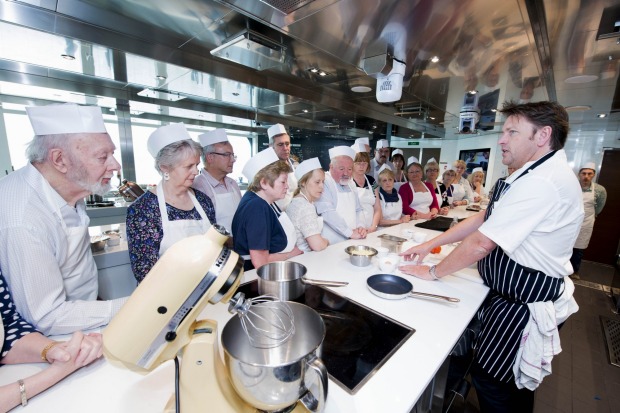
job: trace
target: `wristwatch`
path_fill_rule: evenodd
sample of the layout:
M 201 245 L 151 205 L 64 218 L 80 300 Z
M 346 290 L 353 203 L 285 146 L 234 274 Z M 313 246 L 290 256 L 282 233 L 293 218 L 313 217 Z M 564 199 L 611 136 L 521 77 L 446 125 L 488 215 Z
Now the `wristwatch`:
M 439 277 L 436 276 L 436 265 L 433 265 L 429 267 L 429 273 L 433 279 L 434 280 L 439 280 Z

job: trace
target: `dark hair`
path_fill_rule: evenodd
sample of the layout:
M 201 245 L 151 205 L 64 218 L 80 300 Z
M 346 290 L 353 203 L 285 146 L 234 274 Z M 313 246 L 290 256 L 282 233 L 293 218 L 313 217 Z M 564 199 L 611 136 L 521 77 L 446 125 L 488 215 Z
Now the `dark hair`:
M 393 163 L 395 159 L 400 158 L 401 161 L 404 167 L 405 163 L 405 160 L 403 156 L 399 153 L 398 153 L 392 156 L 392 161 Z
M 555 102 L 547 101 L 519 104 L 513 101 L 508 101 L 504 103 L 500 112 L 507 117 L 512 116 L 523 118 L 534 125 L 535 129 L 539 129 L 545 126 L 551 127 L 552 131 L 550 146 L 552 150 L 557 150 L 562 149 L 566 141 L 569 130 L 569 123 L 568 114 L 562 105 Z

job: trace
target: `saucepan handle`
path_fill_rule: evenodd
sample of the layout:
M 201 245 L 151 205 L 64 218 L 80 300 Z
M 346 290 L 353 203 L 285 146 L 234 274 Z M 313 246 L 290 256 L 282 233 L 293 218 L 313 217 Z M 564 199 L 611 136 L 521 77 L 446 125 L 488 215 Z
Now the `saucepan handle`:
M 413 297 L 417 297 L 415 296 L 430 298 L 438 299 L 456 303 L 456 302 L 460 302 L 460 299 L 457 298 L 438 295 L 413 291 L 408 294 Z
M 346 286 L 349 284 L 348 282 L 334 281 L 317 280 L 305 278 L 306 277 L 302 277 L 301 280 L 303 284 L 318 286 L 337 287 Z
M 309 359 L 306 359 L 307 374 L 311 369 L 315 374 L 317 380 L 309 380 L 307 376 L 305 377 L 306 385 L 308 390 L 304 396 L 300 400 L 305 407 L 312 413 L 319 413 L 324 410 L 328 389 L 328 374 L 326 368 L 321 359 L 314 355 Z M 315 387 L 310 385 L 309 381 L 316 383 Z

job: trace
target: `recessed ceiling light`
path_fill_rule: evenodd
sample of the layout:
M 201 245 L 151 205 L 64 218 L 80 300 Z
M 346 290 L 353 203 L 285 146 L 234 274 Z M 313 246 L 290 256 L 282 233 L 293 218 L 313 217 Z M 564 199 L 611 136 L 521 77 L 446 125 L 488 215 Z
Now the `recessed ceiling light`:
M 318 73 L 319 69 L 314 67 L 312 67 L 308 69 L 310 72 L 314 73 Z
M 321 76 L 323 77 L 328 75 L 328 73 L 322 70 L 321 69 L 318 73 L 320 77 Z
M 370 87 L 366 86 L 353 86 L 352 88 L 351 86 L 351 91 L 357 93 L 366 93 L 371 91 L 372 90 Z
M 434 120 L 435 120 L 435 117 L 429 116 L 429 119 Z
M 591 106 L 587 105 L 575 105 L 571 106 L 566 106 L 565 109 L 567 111 L 584 111 L 591 110 Z
M 607 114 L 603 113 L 600 113 L 598 114 L 597 115 L 598 118 L 603 118 L 607 117 Z
M 167 78 L 166 76 L 160 75 L 156 75 L 156 79 L 161 80 L 166 80 Z
M 598 79 L 598 75 L 576 75 L 578 76 L 573 76 L 566 79 L 565 80 L 566 83 L 576 84 L 592 82 Z
M 492 112 L 497 112 L 497 109 L 493 108 L 495 109 L 491 109 Z
M 75 58 L 73 55 L 66 54 L 62 54 L 61 56 L 63 59 L 72 61 L 76 59 Z
M 304 114 L 305 113 L 308 113 L 309 112 L 308 109 L 303 109 Z
M 349 120 L 350 123 L 354 123 L 354 120 Z
M 431 58 L 431 62 L 436 63 L 439 61 L 439 57 L 438 56 L 434 56 Z
M 467 92 L 470 93 L 468 94 L 474 95 L 478 93 L 478 91 L 476 90 L 471 90 Z

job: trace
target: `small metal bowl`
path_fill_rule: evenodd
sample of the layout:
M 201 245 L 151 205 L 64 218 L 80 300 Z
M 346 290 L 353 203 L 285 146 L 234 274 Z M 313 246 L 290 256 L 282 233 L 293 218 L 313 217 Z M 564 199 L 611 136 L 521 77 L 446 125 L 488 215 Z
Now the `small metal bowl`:
M 93 253 L 103 251 L 109 238 L 108 236 L 91 236 L 90 242 L 91 250 Z
M 107 230 L 109 231 L 104 231 L 104 235 L 108 236 L 109 238 L 107 242 L 108 247 L 109 246 L 115 246 L 120 245 L 120 234 L 118 230 Z
M 356 266 L 363 267 L 370 265 L 372 256 L 377 255 L 378 251 L 371 247 L 363 245 L 359 245 L 355 246 L 350 246 L 345 249 L 345 253 L 349 254 L 351 263 Z

